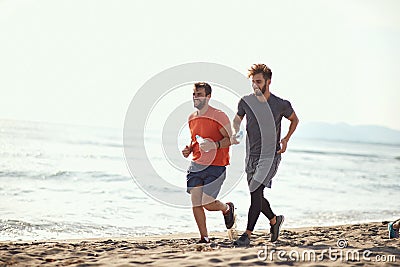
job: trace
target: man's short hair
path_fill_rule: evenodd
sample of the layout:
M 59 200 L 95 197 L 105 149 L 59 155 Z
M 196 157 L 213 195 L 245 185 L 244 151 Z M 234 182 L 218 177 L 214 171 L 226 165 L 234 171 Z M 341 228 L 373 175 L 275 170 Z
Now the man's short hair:
M 211 86 L 207 83 L 203 82 L 198 82 L 194 84 L 195 88 L 197 89 L 204 88 L 205 90 L 205 92 L 206 96 L 211 94 L 212 90 Z
M 264 64 L 253 64 L 249 70 L 248 74 L 248 78 L 249 78 L 257 74 L 262 73 L 265 80 L 271 80 L 272 76 L 272 72 L 270 68 Z

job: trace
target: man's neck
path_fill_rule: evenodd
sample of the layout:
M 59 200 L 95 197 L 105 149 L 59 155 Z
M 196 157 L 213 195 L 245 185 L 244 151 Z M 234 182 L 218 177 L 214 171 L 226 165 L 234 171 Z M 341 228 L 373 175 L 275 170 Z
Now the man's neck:
M 208 103 L 207 105 L 206 103 L 203 108 L 197 111 L 197 114 L 201 116 L 202 115 L 206 113 L 209 107 Z
M 265 102 L 268 101 L 269 98 L 271 94 L 268 88 L 264 93 L 263 95 L 259 96 L 256 95 L 257 99 L 261 102 Z
M 268 100 L 271 94 L 269 90 L 269 89 L 265 91 L 264 96 L 266 100 Z

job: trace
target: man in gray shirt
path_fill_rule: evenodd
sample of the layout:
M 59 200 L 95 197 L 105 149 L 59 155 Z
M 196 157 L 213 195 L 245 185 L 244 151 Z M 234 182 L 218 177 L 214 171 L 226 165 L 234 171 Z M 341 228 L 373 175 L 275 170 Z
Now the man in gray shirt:
M 246 148 L 246 167 L 247 179 L 251 196 L 251 205 L 249 209 L 247 228 L 240 238 L 234 242 L 234 245 L 241 246 L 249 246 L 251 234 L 261 212 L 270 220 L 271 242 L 278 240 L 280 228 L 284 220 L 284 216 L 280 215 L 276 216 L 273 212 L 268 201 L 264 196 L 264 187 L 271 188 L 272 180 L 276 173 L 281 159 L 281 154 L 286 151 L 288 141 L 295 130 L 299 121 L 289 101 L 281 99 L 270 92 L 269 87 L 271 82 L 272 72 L 265 64 L 254 64 L 249 71 L 248 77 L 252 79 L 254 93 L 241 98 L 238 105 L 238 110 L 233 122 L 234 132 L 238 132 L 240 127 L 241 122 L 245 115 L 247 120 L 246 129 L 247 133 Z M 281 139 L 281 123 L 283 116 L 290 121 L 289 129 L 285 137 Z M 231 140 L 232 144 L 238 143 L 234 134 Z

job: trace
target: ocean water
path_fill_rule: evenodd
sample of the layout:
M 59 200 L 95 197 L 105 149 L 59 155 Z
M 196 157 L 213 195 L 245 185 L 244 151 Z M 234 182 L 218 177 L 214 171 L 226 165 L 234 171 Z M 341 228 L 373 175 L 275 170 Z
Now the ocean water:
M 0 120 L 0 240 L 27 240 L 108 237 L 124 237 L 198 231 L 190 208 L 176 208 L 158 202 L 143 192 L 131 177 L 124 159 L 122 135 L 122 129 L 76 126 L 44 123 Z M 286 215 L 284 227 L 319 226 L 387 220 L 392 220 L 400 217 L 398 201 L 400 189 L 400 146 L 300 139 L 292 138 L 288 150 L 284 155 L 277 175 L 274 179 L 272 189 L 266 189 L 265 193 L 276 213 Z M 231 192 L 223 197 L 224 201 L 233 201 L 237 208 L 237 227 L 240 231 L 245 229 L 247 212 L 250 203 L 247 184 L 244 177 Z M 224 231 L 223 216 L 218 212 L 207 212 L 208 231 Z M 238 176 L 244 167 L 244 161 L 228 167 L 228 177 Z M 267 219 L 261 215 L 256 226 L 256 230 L 268 229 Z M 161 164 L 164 160 L 157 151 L 150 151 L 151 160 Z M 182 194 L 185 194 L 185 172 L 174 181 L 182 184 Z M 157 138 L 148 137 L 146 143 L 157 148 Z M 157 171 L 168 173 L 168 167 Z

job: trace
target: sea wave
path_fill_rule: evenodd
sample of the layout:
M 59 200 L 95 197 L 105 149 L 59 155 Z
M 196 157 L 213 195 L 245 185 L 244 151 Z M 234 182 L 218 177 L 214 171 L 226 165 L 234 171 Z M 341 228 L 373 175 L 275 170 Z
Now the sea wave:
M 121 237 L 140 236 L 144 233 L 149 234 L 148 229 L 141 229 L 137 227 L 133 228 L 122 227 L 118 227 L 110 225 L 97 225 L 92 223 L 72 222 L 59 221 L 58 222 L 42 220 L 38 222 L 29 222 L 21 220 L 4 219 L 0 219 L 0 241 L 13 240 L 32 240 L 55 239 L 64 239 L 92 237 Z M 160 229 L 150 229 L 150 233 L 155 234 L 159 233 Z
M 64 179 L 70 178 L 75 179 L 93 179 L 105 181 L 120 181 L 130 179 L 130 177 L 118 174 L 104 172 L 98 171 L 81 171 L 83 172 L 75 171 L 67 171 L 45 172 L 40 172 L 18 171 L 0 171 L 0 178 L 26 178 L 46 180 L 63 178 Z
M 120 142 L 98 141 L 80 140 L 78 141 L 69 141 L 66 143 L 70 144 L 85 145 L 89 145 L 107 147 L 122 148 L 123 146 L 124 145 Z
M 102 154 L 83 154 L 85 153 L 79 154 L 71 154 L 73 153 L 67 154 L 63 153 L 63 151 L 57 152 L 52 152 L 52 154 L 40 151 L 32 152 L 11 152 L 3 151 L 1 152 L 0 153 L 0 158 L 19 158 L 17 159 L 25 158 L 48 159 L 55 159 L 61 157 L 66 158 L 70 157 L 68 158 L 100 159 L 121 160 L 123 159 L 122 155 L 114 156 Z

